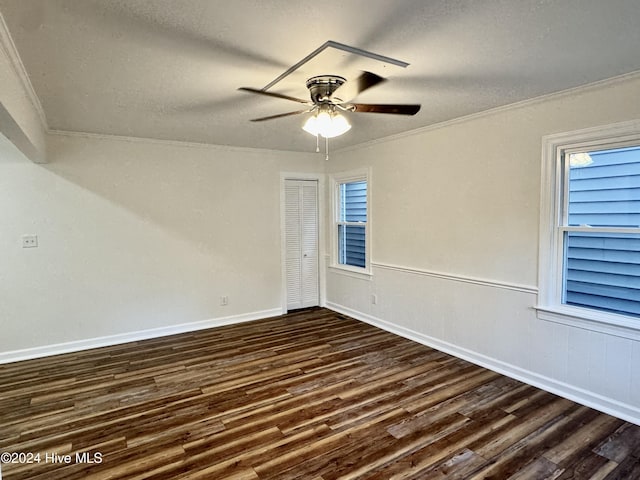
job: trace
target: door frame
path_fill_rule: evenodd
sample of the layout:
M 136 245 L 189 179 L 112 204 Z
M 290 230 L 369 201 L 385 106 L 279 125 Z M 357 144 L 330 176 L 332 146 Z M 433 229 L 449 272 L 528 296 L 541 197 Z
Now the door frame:
M 286 255 L 285 192 L 285 185 L 287 180 L 296 181 L 317 181 L 317 203 L 318 209 L 317 213 L 318 223 L 318 264 L 319 306 L 326 306 L 326 266 L 327 260 L 325 222 L 325 175 L 317 173 L 280 172 L 280 231 L 281 257 L 280 261 L 281 265 L 281 305 L 282 315 L 287 313 Z

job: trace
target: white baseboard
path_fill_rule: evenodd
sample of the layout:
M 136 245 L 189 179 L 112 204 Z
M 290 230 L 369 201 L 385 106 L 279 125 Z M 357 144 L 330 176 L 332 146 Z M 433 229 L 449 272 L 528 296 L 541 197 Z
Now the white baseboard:
M 501 361 L 412 330 L 332 302 L 327 302 L 326 308 L 333 310 L 398 335 L 481 366 L 568 399 L 635 424 L 640 426 L 640 409 L 634 406 L 558 381 Z
M 194 331 L 277 316 L 282 315 L 282 309 L 278 307 L 272 309 L 194 322 L 119 334 L 44 346 L 4 352 L 0 352 L 0 364 L 32 359 L 114 345 Z

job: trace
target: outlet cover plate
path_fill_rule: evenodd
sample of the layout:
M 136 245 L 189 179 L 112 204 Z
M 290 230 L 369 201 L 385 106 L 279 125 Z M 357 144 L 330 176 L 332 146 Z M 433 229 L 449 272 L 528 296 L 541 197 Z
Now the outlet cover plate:
M 37 235 L 33 234 L 26 234 L 22 236 L 22 247 L 25 248 L 34 248 L 38 247 L 38 239 Z

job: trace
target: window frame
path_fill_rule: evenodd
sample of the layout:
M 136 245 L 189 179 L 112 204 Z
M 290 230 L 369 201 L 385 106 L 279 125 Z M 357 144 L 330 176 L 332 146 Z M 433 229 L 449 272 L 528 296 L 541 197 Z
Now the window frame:
M 330 176 L 331 200 L 331 255 L 329 267 L 336 272 L 367 279 L 372 276 L 371 265 L 371 195 L 371 174 L 369 169 L 361 169 L 352 171 L 337 173 Z M 367 185 L 366 196 L 367 218 L 365 225 L 365 267 L 360 267 L 342 264 L 339 263 L 339 225 L 359 225 L 359 223 L 347 222 L 340 221 L 340 185 L 347 183 L 358 182 L 365 181 Z
M 600 231 L 624 231 L 624 233 L 640 233 L 640 228 L 577 227 L 565 225 L 568 206 L 568 184 L 569 164 L 562 159 L 570 153 L 618 148 L 629 146 L 640 145 L 640 119 L 626 122 L 551 135 L 543 137 L 541 184 L 538 289 L 537 315 L 539 319 L 546 320 L 619 336 L 626 338 L 640 339 L 640 318 L 602 311 L 590 308 L 563 304 L 564 232 L 571 231 L 596 233 Z

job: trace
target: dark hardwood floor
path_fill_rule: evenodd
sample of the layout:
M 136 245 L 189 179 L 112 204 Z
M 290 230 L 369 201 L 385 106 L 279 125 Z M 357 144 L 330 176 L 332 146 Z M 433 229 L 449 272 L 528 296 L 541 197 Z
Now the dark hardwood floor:
M 254 322 L 0 366 L 0 452 L 10 452 L 18 463 L 2 464 L 3 480 L 136 479 L 332 480 L 343 479 L 496 479 L 621 480 L 640 479 L 640 428 L 623 421 L 322 308 Z

